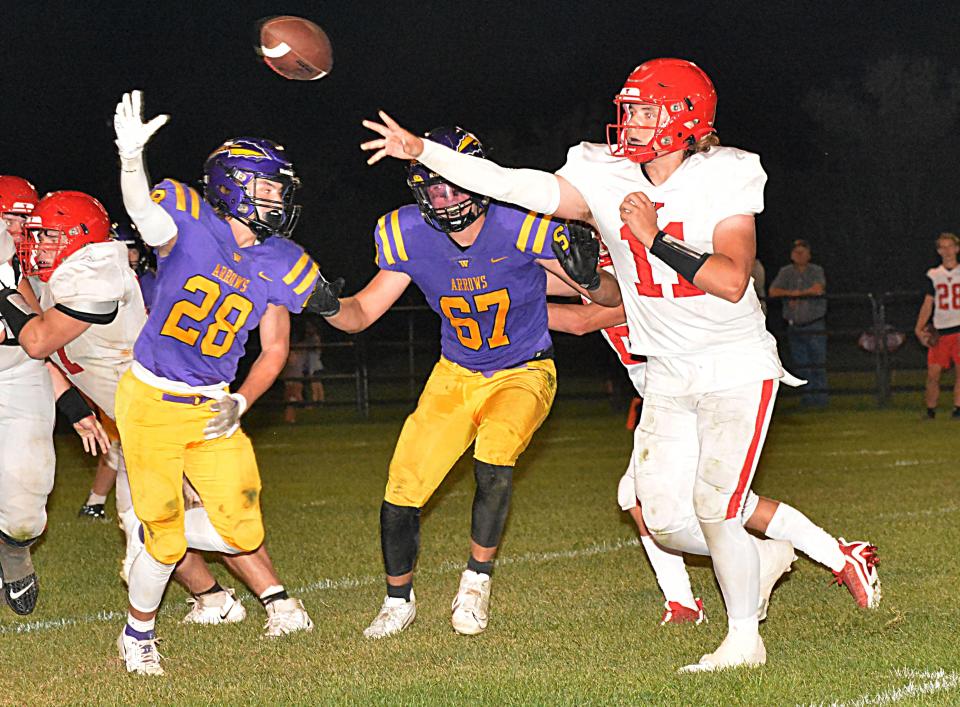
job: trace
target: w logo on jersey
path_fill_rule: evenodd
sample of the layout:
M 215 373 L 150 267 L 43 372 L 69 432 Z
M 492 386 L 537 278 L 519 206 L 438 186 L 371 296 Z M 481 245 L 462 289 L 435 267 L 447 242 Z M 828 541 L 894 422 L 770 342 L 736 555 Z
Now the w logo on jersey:
M 463 268 L 468 268 L 470 263 L 469 259 L 462 259 L 457 261 L 460 267 Z

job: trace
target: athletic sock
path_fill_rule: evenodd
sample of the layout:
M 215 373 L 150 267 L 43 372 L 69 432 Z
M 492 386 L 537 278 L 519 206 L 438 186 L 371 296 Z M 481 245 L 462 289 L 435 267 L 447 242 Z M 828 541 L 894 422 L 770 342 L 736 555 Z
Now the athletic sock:
M 101 505 L 105 504 L 106 499 L 106 495 L 99 495 L 95 493 L 91 490 L 85 505 L 91 506 L 96 505 Z
M 137 619 L 128 613 L 127 624 L 124 631 L 126 635 L 132 636 L 138 640 L 146 640 L 155 637 L 155 618 L 144 620 Z
M 272 585 L 263 591 L 258 597 L 261 604 L 265 607 L 274 602 L 280 600 L 288 599 L 290 597 L 282 585 Z
M 641 536 L 641 541 L 649 561 L 654 571 L 657 582 L 667 602 L 675 602 L 692 609 L 696 608 L 696 604 L 682 555 L 677 552 L 671 552 L 663 548 L 650 536 Z
M 701 527 L 712 557 L 715 574 L 722 591 L 728 617 L 733 621 L 756 621 L 759 603 L 760 560 L 753 536 L 749 535 L 743 527 L 739 518 L 732 518 L 719 522 L 701 522 Z
M 788 541 L 798 550 L 817 562 L 836 572 L 842 570 L 845 565 L 845 557 L 839 547 L 838 541 L 796 509 L 785 503 L 781 502 L 770 520 L 765 534 L 769 538 Z
M 161 602 L 164 591 L 176 564 L 167 564 L 159 562 L 146 551 L 142 551 L 138 554 L 129 571 L 128 597 L 131 606 L 142 612 L 152 612 L 157 610 Z
M 387 596 L 391 598 L 399 598 L 409 602 L 411 597 L 412 589 L 412 581 L 402 585 L 397 586 L 395 585 L 387 584 Z
M 484 562 L 477 560 L 471 555 L 468 560 L 467 565 L 467 569 L 479 574 L 485 574 L 489 576 L 493 575 L 494 560 Z
M 222 586 L 215 580 L 212 586 L 204 591 L 198 592 L 193 595 L 196 597 L 218 593 L 223 591 Z

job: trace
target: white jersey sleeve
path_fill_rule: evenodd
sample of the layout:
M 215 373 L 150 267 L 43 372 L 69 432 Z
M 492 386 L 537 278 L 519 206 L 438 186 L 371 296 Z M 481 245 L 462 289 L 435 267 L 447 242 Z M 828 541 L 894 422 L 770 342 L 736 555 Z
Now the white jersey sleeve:
M 98 324 L 108 324 L 116 315 L 119 301 L 124 297 L 125 275 L 129 269 L 126 246 L 122 243 L 112 242 L 90 244 L 71 255 L 57 267 L 49 281 L 49 290 L 56 308 L 80 320 Z
M 764 206 L 763 191 L 767 180 L 767 176 L 760 163 L 758 155 L 733 148 L 728 148 L 716 154 L 718 159 L 703 162 L 712 166 L 710 186 L 712 217 L 717 223 L 728 217 L 741 214 L 754 215 L 763 211 Z

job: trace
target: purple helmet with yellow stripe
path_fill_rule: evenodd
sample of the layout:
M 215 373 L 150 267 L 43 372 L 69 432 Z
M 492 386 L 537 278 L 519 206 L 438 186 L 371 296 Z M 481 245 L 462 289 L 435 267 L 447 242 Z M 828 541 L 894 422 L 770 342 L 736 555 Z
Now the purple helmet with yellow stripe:
M 486 212 L 490 201 L 488 197 L 463 190 L 416 161 L 411 161 L 407 169 L 407 183 L 413 192 L 425 221 L 435 229 L 448 233 L 462 231 Z M 475 135 L 459 127 L 438 127 L 426 133 L 425 138 L 461 153 L 481 158 L 486 157 L 482 144 Z
M 237 219 L 250 227 L 258 237 L 278 236 L 289 237 L 299 216 L 300 206 L 294 203 L 294 194 L 300 183 L 283 147 L 271 140 L 249 137 L 239 137 L 227 141 L 213 151 L 204 164 L 205 199 L 220 213 Z M 275 184 L 260 184 L 261 180 Z

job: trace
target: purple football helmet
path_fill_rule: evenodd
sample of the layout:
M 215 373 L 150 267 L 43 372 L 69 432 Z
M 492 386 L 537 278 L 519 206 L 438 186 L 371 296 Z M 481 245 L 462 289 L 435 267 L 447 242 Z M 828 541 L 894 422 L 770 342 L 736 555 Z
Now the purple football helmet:
M 263 138 L 240 137 L 229 140 L 212 152 L 204 166 L 205 199 L 216 209 L 224 215 L 232 216 L 250 227 L 259 238 L 274 236 L 290 237 L 299 215 L 300 206 L 293 202 L 294 194 L 300 183 L 282 145 Z M 280 183 L 280 200 L 257 198 L 257 183 L 260 179 Z
M 489 206 L 490 198 L 470 192 L 466 192 L 416 161 L 412 161 L 407 168 L 407 183 L 413 192 L 425 221 L 435 229 L 448 233 L 462 231 L 484 214 Z M 424 137 L 461 153 L 481 158 L 486 157 L 483 147 L 476 136 L 459 127 L 440 127 L 427 132 Z

